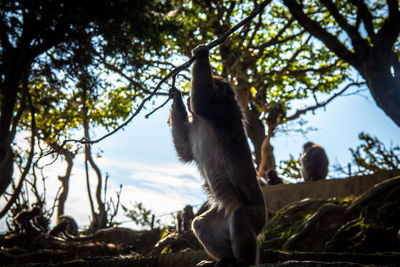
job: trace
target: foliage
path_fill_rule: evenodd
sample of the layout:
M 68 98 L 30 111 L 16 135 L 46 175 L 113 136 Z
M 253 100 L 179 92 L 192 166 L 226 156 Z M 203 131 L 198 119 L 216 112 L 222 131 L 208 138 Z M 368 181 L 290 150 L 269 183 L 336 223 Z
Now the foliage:
M 289 13 L 281 4 L 274 2 L 268 5 L 264 13 L 246 26 L 217 49 L 212 52 L 211 57 L 218 74 L 229 77 L 235 84 L 247 91 L 252 99 L 250 102 L 256 105 L 261 111 L 266 103 L 273 108 L 278 105 L 283 105 L 286 110 L 292 109 L 290 101 L 296 99 L 304 99 L 319 93 L 329 93 L 348 77 L 346 65 L 338 61 L 334 54 L 311 39 L 309 34 L 303 31 L 300 25 L 289 19 Z M 204 2 L 200 1 L 182 1 L 177 18 L 185 22 L 180 34 L 191 37 L 189 38 L 175 40 L 185 55 L 189 56 L 191 51 L 198 43 L 205 43 L 216 38 L 252 11 L 255 5 L 248 3 L 217 1 Z
M 114 127 L 134 110 L 139 100 L 149 94 L 150 90 L 171 65 L 181 55 L 190 56 L 192 50 L 198 43 L 206 43 L 218 37 L 252 11 L 257 2 L 224 1 L 220 0 L 206 1 L 174 0 L 129 1 L 121 0 L 102 1 L 52 0 L 32 1 L 15 0 L 0 3 L 0 153 L 4 150 L 4 141 L 15 137 L 9 130 L 30 131 L 50 148 L 56 151 L 63 140 L 68 139 L 82 129 L 85 119 L 89 120 L 90 128 L 101 126 L 109 129 Z M 303 122 L 297 119 L 307 112 L 324 106 L 344 91 L 338 89 L 345 84 L 353 82 L 349 67 L 354 66 L 372 88 L 376 82 L 366 77 L 376 77 L 361 70 L 377 69 L 367 67 L 374 66 L 394 72 L 390 76 L 400 73 L 398 66 L 399 40 L 394 39 L 395 45 L 391 47 L 392 38 L 380 45 L 379 40 L 385 40 L 385 32 L 377 31 L 386 28 L 397 8 L 393 1 L 388 1 L 388 6 L 371 1 L 362 12 L 364 0 L 355 8 L 354 1 L 335 1 L 334 6 L 328 1 L 305 1 L 297 11 L 305 10 L 306 15 L 339 41 L 351 57 L 342 54 L 301 21 L 287 1 L 271 1 L 266 10 L 211 52 L 211 60 L 217 74 L 225 76 L 235 85 L 239 100 L 248 115 L 254 115 L 255 121 L 249 120 L 248 132 L 255 149 L 257 165 L 260 161 L 260 152 L 265 135 L 269 136 L 268 141 L 280 130 L 288 133 L 288 122 L 297 120 L 299 129 L 304 131 Z M 366 141 L 365 147 L 351 152 L 362 173 L 378 167 L 390 168 L 390 164 L 398 167 L 398 155 L 385 150 L 376 139 Z M 289 161 L 281 161 L 282 175 L 293 178 L 300 178 L 300 164 L 291 154 Z M 131 214 L 140 226 L 152 226 L 149 211 L 137 202 Z M 381 51 L 389 51 L 390 58 L 382 54 L 382 60 L 394 68 L 384 68 L 378 64 L 363 65 L 369 55 L 377 55 L 376 47 L 389 45 Z M 188 92 L 188 71 L 178 77 L 184 90 Z M 26 155 L 19 149 L 16 156 L 19 166 L 26 161 Z M 336 7 L 351 26 L 346 28 L 334 11 Z M 77 154 L 81 146 L 68 144 L 64 148 Z M 391 38 L 399 27 L 397 22 L 387 31 Z M 376 155 L 380 155 L 376 164 L 372 161 Z
M 148 81 L 154 81 L 157 65 L 153 62 L 155 58 L 162 61 L 162 52 L 167 54 L 163 47 L 163 37 L 178 29 L 173 17 L 167 15 L 171 8 L 170 4 L 163 1 L 154 0 L 145 2 L 137 1 L 114 0 L 110 1 L 42 0 L 44 1 L 3 1 L 0 5 L 0 109 L 0 150 L 6 148 L 13 139 L 16 132 L 32 131 L 33 135 L 53 151 L 60 151 L 60 146 L 63 140 L 72 138 L 82 126 L 84 117 L 83 113 L 88 114 L 90 126 L 115 127 L 121 119 L 126 118 L 135 106 L 153 84 Z M 67 144 L 63 149 L 76 154 L 80 149 L 79 145 Z M 8 187 L 7 179 L 1 179 L 0 189 Z M 32 121 L 33 113 L 36 118 L 35 128 Z M 11 173 L 13 166 L 6 166 Z M 19 194 L 19 185 L 14 193 Z M 24 168 L 29 171 L 30 163 Z M 28 113 L 27 107 L 33 111 Z M 11 198 L 10 203 L 16 201 Z M 19 184 L 23 184 L 23 178 Z
M 352 83 L 348 65 L 336 57 L 330 50 L 323 46 L 300 26 L 290 15 L 289 11 L 279 1 L 271 1 L 262 13 L 234 34 L 217 48 L 211 51 L 211 62 L 217 75 L 225 76 L 234 84 L 239 102 L 248 116 L 247 132 L 255 150 L 256 165 L 260 165 L 262 150 L 270 151 L 265 169 L 275 168 L 274 158 L 269 140 L 282 128 L 286 132 L 290 131 L 285 127 L 280 126 L 298 119 L 304 114 L 326 105 L 328 96 L 336 97 L 343 92 L 337 91 L 344 82 Z M 201 1 L 189 1 L 181 0 L 176 11 L 177 20 L 185 22 L 175 38 L 171 40 L 171 47 L 178 47 L 178 51 L 187 56 L 191 55 L 190 51 L 197 45 L 201 43 L 206 43 L 217 38 L 251 12 L 255 8 L 255 3 L 217 0 L 205 2 Z M 296 128 L 306 129 L 301 125 L 290 124 Z M 183 89 L 188 91 L 188 82 Z M 264 146 L 263 139 L 267 142 Z
M 374 173 L 380 170 L 398 170 L 400 167 L 400 146 L 391 146 L 388 148 L 376 137 L 372 137 L 368 134 L 363 132 L 359 134 L 359 139 L 363 142 L 357 148 L 353 149 L 349 149 L 353 157 L 353 161 L 356 166 L 356 170 L 355 175 L 361 175 Z
M 288 160 L 284 160 L 280 161 L 280 164 L 279 169 L 281 170 L 281 174 L 284 176 L 289 178 L 300 179 L 302 178 L 301 173 L 301 168 L 300 155 L 296 158 L 292 155 L 290 154 Z
M 129 218 L 139 226 L 145 227 L 149 227 L 151 230 L 155 228 L 155 224 L 160 224 L 160 220 L 158 219 L 156 220 L 154 215 L 151 210 L 147 210 L 143 205 L 144 204 L 140 202 L 136 202 L 132 207 L 134 208 L 130 209 L 123 205 L 121 205 L 122 209 L 125 213 L 125 215 Z
M 319 1 L 313 0 L 307 1 L 283 0 L 284 5 L 289 9 L 292 16 L 305 30 L 320 41 L 340 59 L 355 68 L 366 82 L 376 103 L 396 124 L 400 127 L 400 114 L 398 110 L 400 103 L 400 88 L 399 82 L 400 73 L 399 46 L 400 22 L 398 18 L 400 17 L 399 0 L 378 1 L 352 0 L 343 0 L 337 1 L 327 0 Z

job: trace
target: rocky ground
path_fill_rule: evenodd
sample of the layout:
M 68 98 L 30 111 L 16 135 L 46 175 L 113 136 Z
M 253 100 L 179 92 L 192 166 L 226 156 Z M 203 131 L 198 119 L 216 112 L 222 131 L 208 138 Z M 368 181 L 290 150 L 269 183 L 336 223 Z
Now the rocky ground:
M 261 266 L 400 266 L 400 175 L 377 185 L 358 197 L 350 197 L 342 199 L 329 199 L 325 200 L 307 199 L 286 206 L 271 217 L 265 229 L 260 256 Z M 0 265 L 11 266 L 28 265 L 33 266 L 193 266 L 202 260 L 210 260 L 190 231 L 180 235 L 173 233 L 168 234 L 160 230 L 144 231 L 139 232 L 123 228 L 113 228 L 102 230 L 89 236 L 66 240 L 42 234 L 30 235 L 11 233 L 0 237 Z

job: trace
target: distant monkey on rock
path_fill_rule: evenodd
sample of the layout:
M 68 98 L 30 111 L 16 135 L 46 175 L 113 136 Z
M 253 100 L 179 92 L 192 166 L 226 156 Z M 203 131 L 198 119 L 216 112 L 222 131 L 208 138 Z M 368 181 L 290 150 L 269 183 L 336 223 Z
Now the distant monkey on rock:
M 328 168 L 329 162 L 325 150 L 321 146 L 317 145 L 312 142 L 308 142 L 303 145 L 303 153 L 301 156 L 301 167 L 302 165 L 301 172 L 302 176 L 305 181 L 314 181 L 321 180 L 325 179 L 328 173 Z
M 183 210 L 177 212 L 177 217 L 176 215 L 177 221 L 177 232 L 181 234 L 182 233 L 190 229 L 191 224 L 194 217 L 193 209 L 191 205 L 186 205 Z
M 77 236 L 78 236 L 78 226 L 76 222 L 72 217 L 64 215 L 60 216 L 58 220 L 60 222 L 48 233 L 53 236 L 58 236 L 68 238 L 73 238 Z
M 65 233 L 68 227 L 68 221 L 62 221 L 56 225 L 53 229 L 49 231 L 49 235 L 54 236 L 61 237 L 65 238 L 63 237 L 69 238 L 69 235 Z
M 173 101 L 171 116 L 173 141 L 179 158 L 185 162 L 195 162 L 205 182 L 204 187 L 208 194 L 210 207 L 207 211 L 194 218 L 192 225 L 192 229 L 202 245 L 211 256 L 218 260 L 217 264 L 242 264 L 247 265 L 256 263 L 257 241 L 257 236 L 261 233 L 266 221 L 266 210 L 263 196 L 256 175 L 249 146 L 243 125 L 243 117 L 233 89 L 229 82 L 219 77 L 213 77 L 209 60 L 209 53 L 206 45 L 200 45 L 193 50 L 195 61 L 192 68 L 191 93 L 189 110 L 192 114 L 192 121 L 188 120 L 188 114 L 179 91 L 175 89 L 171 90 Z

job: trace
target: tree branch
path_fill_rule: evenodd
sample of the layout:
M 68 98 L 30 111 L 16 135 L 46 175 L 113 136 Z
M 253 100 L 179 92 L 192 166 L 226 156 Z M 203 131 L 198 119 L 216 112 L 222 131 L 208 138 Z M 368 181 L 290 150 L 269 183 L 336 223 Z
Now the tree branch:
M 391 51 L 393 45 L 397 39 L 400 32 L 400 20 L 399 16 L 400 16 L 398 8 L 398 0 L 388 0 L 389 15 L 383 24 L 377 35 L 376 39 L 374 43 L 377 51 Z
M 334 18 L 338 23 L 341 28 L 344 29 L 350 38 L 353 44 L 353 46 L 357 51 L 359 47 L 360 46 L 364 48 L 368 48 L 369 44 L 361 37 L 357 29 L 353 26 L 349 24 L 346 20 L 340 13 L 335 4 L 330 0 L 323 0 L 321 1 L 333 16 Z
M 258 17 L 258 20 L 249 39 L 247 45 L 245 49 L 248 50 L 257 33 L 257 32 L 262 25 L 262 14 L 260 13 Z M 244 26 L 243 29 L 247 28 L 248 29 L 243 35 L 242 42 L 244 45 L 244 40 L 248 33 L 250 29 L 250 24 L 247 24 L 245 28 Z
M 4 17 L 1 17 L 0 22 L 0 42 L 3 48 L 3 53 L 7 52 L 10 53 L 9 49 L 13 47 L 12 46 L 8 38 L 8 35 L 7 35 L 9 27 L 4 23 Z
M 354 66 L 358 66 L 359 64 L 354 57 L 354 54 L 350 51 L 334 36 L 321 27 L 318 23 L 310 19 L 303 11 L 302 5 L 298 4 L 296 0 L 284 0 L 284 4 L 288 7 L 290 11 L 293 16 L 308 32 L 321 41 L 331 50 L 339 57 Z
M 355 6 L 357 6 L 357 17 L 361 17 L 359 18 L 362 19 L 364 23 L 364 26 L 368 34 L 368 35 L 371 39 L 373 41 L 375 37 L 375 34 L 373 24 L 373 19 L 371 14 L 367 6 L 363 0 L 350 0 L 351 3 Z
M 302 115 L 305 114 L 310 111 L 313 111 L 321 107 L 325 106 L 329 103 L 334 99 L 345 92 L 346 90 L 352 86 L 358 86 L 365 85 L 364 81 L 363 83 L 351 83 L 347 85 L 347 86 L 337 93 L 336 93 L 325 101 L 326 102 L 320 103 L 318 103 L 314 106 L 309 107 L 305 109 L 299 110 L 297 110 L 295 114 L 286 118 L 286 121 L 290 121 L 294 120 L 298 118 Z
M 135 86 L 140 88 L 143 92 L 147 94 L 151 94 L 151 91 L 150 91 L 145 88 L 138 82 L 133 79 L 123 72 L 124 71 L 115 66 L 107 62 L 106 59 L 98 54 L 97 55 L 99 58 L 101 63 L 108 69 L 118 74 L 124 78 L 128 81 Z M 157 95 L 162 95 L 166 96 L 169 94 L 167 93 L 157 93 Z
M 287 70 L 287 67 L 284 67 L 283 69 L 275 71 L 268 72 L 268 75 L 275 74 L 283 74 L 281 73 L 287 74 L 292 76 L 303 75 L 307 73 L 308 72 L 318 73 L 321 74 L 325 73 L 334 67 L 336 67 L 339 60 L 338 60 L 333 63 L 329 65 L 321 67 L 322 68 L 309 68 L 293 70 Z
M 262 44 L 258 47 L 260 51 L 262 51 L 267 47 L 277 44 L 283 41 L 285 42 L 300 35 L 304 33 L 306 31 L 301 31 L 301 32 L 288 37 L 282 40 L 279 40 L 279 39 L 283 34 L 291 25 L 293 23 L 294 19 L 293 18 L 289 20 L 287 24 L 285 24 L 283 28 L 278 31 L 277 35 L 267 42 L 263 44 Z
M 34 154 L 35 140 L 36 129 L 35 114 L 31 99 L 28 92 L 26 91 L 26 93 L 28 96 L 31 115 L 31 135 L 30 150 L 27 162 L 23 172 L 22 173 L 19 182 L 12 195 L 4 207 L 0 212 L 0 218 L 4 217 L 7 213 L 8 211 L 17 199 L 20 193 L 26 177 L 29 171 L 32 164 Z M 27 88 L 23 89 L 27 90 Z
M 154 89 L 141 103 L 136 110 L 126 121 L 110 132 L 99 138 L 94 140 L 87 140 L 84 136 L 81 140 L 75 139 L 68 139 L 63 141 L 62 146 L 69 142 L 78 142 L 84 144 L 94 144 L 99 142 L 112 135 L 120 130 L 129 124 L 139 113 L 143 108 L 146 102 L 148 102 L 157 92 L 160 88 L 163 83 L 164 83 L 170 78 L 177 75 L 181 71 L 187 68 L 195 61 L 195 57 L 191 57 L 187 62 L 177 67 L 167 74 L 157 85 Z M 209 50 L 221 44 L 233 33 L 238 29 L 250 21 L 266 7 L 271 1 L 271 0 L 264 1 L 254 8 L 250 15 L 241 21 L 233 27 L 226 31 L 223 35 L 206 45 Z M 58 151 L 53 151 L 49 153 L 57 152 Z

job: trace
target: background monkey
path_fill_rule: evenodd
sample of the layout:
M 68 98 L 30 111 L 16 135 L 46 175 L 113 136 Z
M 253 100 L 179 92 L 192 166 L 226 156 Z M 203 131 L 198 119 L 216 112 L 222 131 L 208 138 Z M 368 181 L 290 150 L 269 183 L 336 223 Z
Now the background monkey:
M 259 184 L 261 187 L 266 186 L 276 185 L 279 184 L 283 184 L 283 180 L 279 177 L 275 169 L 269 169 L 267 173 L 265 175 L 266 178 L 259 176 L 257 177 L 258 179 Z
M 257 235 L 261 233 L 266 220 L 266 210 L 262 193 L 257 180 L 251 154 L 243 126 L 241 110 L 236 100 L 235 92 L 229 83 L 220 77 L 213 77 L 209 61 L 209 54 L 206 46 L 200 45 L 192 51 L 196 59 L 192 68 L 190 111 L 192 115 L 192 122 L 188 121 L 188 114 L 181 97 L 181 93 L 175 89 L 171 91 L 173 99 L 171 115 L 173 141 L 179 158 L 185 162 L 195 161 L 200 172 L 205 181 L 204 187 L 208 194 L 210 208 L 205 212 L 194 219 L 192 225 L 193 231 L 207 252 L 222 263 L 254 264 L 256 260 L 257 242 Z
M 282 184 L 283 182 L 283 181 L 278 175 L 275 169 L 269 169 L 266 175 L 267 177 L 267 184 L 269 185 L 273 185 Z
M 191 205 L 186 205 L 183 210 L 177 212 L 177 217 L 176 215 L 177 221 L 177 232 L 181 234 L 182 233 L 190 229 L 191 224 L 194 217 L 193 209 Z
M 328 168 L 329 162 L 326 154 L 323 148 L 317 145 L 312 142 L 308 142 L 303 145 L 303 153 L 301 156 L 301 163 L 302 167 L 301 172 L 302 176 L 305 181 L 313 181 L 325 179 L 328 173 Z
M 59 222 L 49 233 L 50 235 L 55 236 L 60 236 L 64 238 L 73 238 L 77 236 L 78 236 L 78 226 L 76 222 L 73 218 L 69 216 L 61 215 L 58 220 Z
M 26 210 L 26 209 L 21 211 L 14 216 L 14 222 L 18 227 L 21 232 L 30 233 L 37 233 L 46 231 L 40 226 L 40 225 L 38 221 L 37 222 L 38 217 L 42 216 L 42 212 L 40 207 L 36 206 L 31 209 Z

